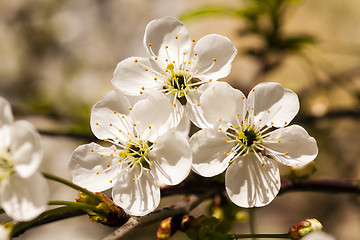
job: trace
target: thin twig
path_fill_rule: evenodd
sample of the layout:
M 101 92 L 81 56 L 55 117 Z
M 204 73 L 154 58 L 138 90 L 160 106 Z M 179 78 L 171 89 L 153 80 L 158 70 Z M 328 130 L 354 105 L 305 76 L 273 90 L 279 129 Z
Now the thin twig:
M 120 239 L 133 233 L 138 230 L 142 227 L 162 220 L 169 217 L 188 213 L 197 206 L 205 199 L 211 195 L 209 194 L 205 194 L 200 196 L 196 195 L 191 195 L 182 200 L 176 204 L 161 209 L 142 217 L 137 217 L 133 216 L 122 226 L 107 236 L 101 240 L 115 240 Z

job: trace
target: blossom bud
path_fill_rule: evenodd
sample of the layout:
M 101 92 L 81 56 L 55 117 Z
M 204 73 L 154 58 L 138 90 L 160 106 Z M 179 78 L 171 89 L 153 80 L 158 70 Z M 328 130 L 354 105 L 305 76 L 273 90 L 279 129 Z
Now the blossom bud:
M 99 196 L 101 200 L 96 200 L 81 192 L 80 192 L 78 197 L 75 201 L 90 204 L 96 206 L 96 210 L 91 210 L 83 209 L 89 216 L 90 220 L 94 222 L 98 222 L 111 227 L 119 226 L 123 224 L 127 221 L 128 215 L 118 206 L 107 196 L 101 193 L 96 192 L 95 194 Z
M 304 180 L 308 178 L 314 173 L 315 173 L 317 169 L 314 163 L 312 162 L 309 163 L 302 166 L 292 166 L 290 167 L 290 171 L 291 177 L 300 180 Z
M 183 218 L 186 216 L 179 215 L 177 216 L 171 217 L 166 219 L 161 222 L 158 228 L 157 234 L 157 238 L 160 239 L 167 239 L 171 237 L 177 230 L 181 230 Z
M 306 219 L 291 227 L 289 231 L 289 235 L 290 239 L 295 240 L 297 240 L 301 238 L 310 232 L 315 231 L 323 231 L 323 227 L 321 223 L 316 219 Z

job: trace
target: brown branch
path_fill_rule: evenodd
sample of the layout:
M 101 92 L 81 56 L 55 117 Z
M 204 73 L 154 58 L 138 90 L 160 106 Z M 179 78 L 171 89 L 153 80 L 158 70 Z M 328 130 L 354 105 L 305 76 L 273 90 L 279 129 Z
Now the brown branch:
M 101 240 L 115 240 L 120 239 L 133 233 L 138 230 L 142 227 L 154 223 L 158 222 L 169 217 L 188 213 L 197 206 L 205 199 L 211 195 L 210 193 L 202 195 L 191 195 L 177 203 L 168 207 L 163 208 L 142 217 L 137 217 L 133 216 L 126 223 L 116 230 L 107 236 Z
M 296 181 L 289 179 L 283 178 L 281 182 L 281 188 L 278 194 L 282 194 L 290 192 L 301 191 L 316 192 L 333 193 L 347 193 L 360 194 L 360 180 L 346 180 L 324 179 L 311 180 L 301 181 Z

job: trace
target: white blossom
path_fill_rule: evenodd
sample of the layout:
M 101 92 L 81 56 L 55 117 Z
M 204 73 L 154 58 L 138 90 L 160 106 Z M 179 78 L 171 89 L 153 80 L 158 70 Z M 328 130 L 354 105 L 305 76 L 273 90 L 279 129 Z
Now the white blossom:
M 114 86 L 124 93 L 129 95 L 136 96 L 149 92 L 162 92 L 171 98 L 176 111 L 186 104 L 191 118 L 197 113 L 192 111 L 193 103 L 192 98 L 196 96 L 200 90 L 199 86 L 215 81 L 228 75 L 231 69 L 231 64 L 237 52 L 231 41 L 226 37 L 215 34 L 211 34 L 203 37 L 198 42 L 190 38 L 188 31 L 182 22 L 175 18 L 169 17 L 165 17 L 150 22 L 146 27 L 144 39 L 144 44 L 149 56 L 148 58 L 138 57 L 131 57 L 122 61 L 117 65 L 112 82 Z
M 4 98 L 0 97 L 0 188 L 0 196 L 1 206 L 10 217 L 19 221 L 27 221 L 33 219 L 43 212 L 46 208 L 49 197 L 49 190 L 46 180 L 37 171 L 42 159 L 42 149 L 40 143 L 40 137 L 33 126 L 29 123 L 25 121 L 14 121 L 10 105 Z
M 318 150 L 315 139 L 309 136 L 305 129 L 297 125 L 287 126 L 299 111 L 299 102 L 296 94 L 288 89 L 284 89 L 279 83 L 262 83 L 254 87 L 249 94 L 247 100 L 242 92 L 223 82 L 218 82 L 206 90 L 198 99 L 198 109 L 202 114 L 197 125 L 206 126 L 189 139 L 193 154 L 193 164 L 192 169 L 197 173 L 206 177 L 211 177 L 226 171 L 225 178 L 226 191 L 233 202 L 242 207 L 257 207 L 266 205 L 274 199 L 280 189 L 280 178 L 279 171 L 276 161 L 289 166 L 296 166 L 303 165 L 313 160 L 317 156 Z
M 122 93 L 113 91 L 105 96 L 103 100 L 94 105 L 91 115 L 91 128 L 96 137 L 111 144 L 111 146 L 103 147 L 95 143 L 88 144 L 79 146 L 74 152 L 70 161 L 69 168 L 73 178 L 73 182 L 92 191 L 102 191 L 112 188 L 112 196 L 115 203 L 124 209 L 128 214 L 141 216 L 153 211 L 158 205 L 160 201 L 160 184 L 174 185 L 179 183 L 187 176 L 191 169 L 192 157 L 188 139 L 183 132 L 188 132 L 188 121 L 180 121 L 183 116 L 174 114 L 172 103 L 167 97 L 160 93 L 149 94 L 144 99 L 137 102 L 132 106 L 128 100 Z

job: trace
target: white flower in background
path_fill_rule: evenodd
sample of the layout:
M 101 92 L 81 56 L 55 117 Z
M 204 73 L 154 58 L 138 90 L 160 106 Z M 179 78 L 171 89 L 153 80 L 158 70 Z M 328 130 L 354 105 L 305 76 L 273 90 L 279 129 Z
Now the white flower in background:
M 95 143 L 88 144 L 79 146 L 74 152 L 70 161 L 69 168 L 73 178 L 73 182 L 93 191 L 103 191 L 112 187 L 112 196 L 115 203 L 124 209 L 128 214 L 141 216 L 153 211 L 158 205 L 160 201 L 160 184 L 174 185 L 180 183 L 190 172 L 192 160 L 188 139 L 182 131 L 184 127 L 181 120 L 179 124 L 180 117 L 174 114 L 172 103 L 167 97 L 160 93 L 150 94 L 144 99 L 139 101 L 132 106 L 124 95 L 119 92 L 112 91 L 105 96 L 103 100 L 94 105 L 91 115 L 91 128 L 96 137 L 110 143 L 110 147 L 103 147 Z
M 29 123 L 25 121 L 16 121 L 14 122 L 10 104 L 4 98 L 0 97 L 0 198 L 1 206 L 10 217 L 18 221 L 27 221 L 36 217 L 46 209 L 49 196 L 49 189 L 46 180 L 37 171 L 42 159 L 42 149 L 40 143 L 40 137 L 33 126 Z
M 175 107 L 175 111 L 182 108 L 181 105 L 194 105 L 192 99 L 199 91 L 199 87 L 204 84 L 226 77 L 229 73 L 231 69 L 231 64 L 237 52 L 231 41 L 226 37 L 214 34 L 208 35 L 202 38 L 198 42 L 190 38 L 188 31 L 182 22 L 175 18 L 169 17 L 151 21 L 146 27 L 144 39 L 144 44 L 150 58 L 135 57 L 131 57 L 122 61 L 117 65 L 112 82 L 114 86 L 124 93 L 129 95 L 136 96 L 149 92 L 162 92 L 171 98 Z
M 0 240 L 10 240 L 10 235 L 7 229 L 2 225 L 0 225 Z
M 280 178 L 279 171 L 276 161 L 289 166 L 296 166 L 303 165 L 315 159 L 318 150 L 315 139 L 309 136 L 305 129 L 297 125 L 287 126 L 297 113 L 299 109 L 299 103 L 297 95 L 289 89 L 284 89 L 279 83 L 262 83 L 254 87 L 246 99 L 242 92 L 223 82 L 219 82 L 209 87 L 198 100 L 198 106 L 203 114 L 198 125 L 208 126 L 195 134 L 189 139 L 193 154 L 193 170 L 202 176 L 209 177 L 219 174 L 226 170 L 225 179 L 226 190 L 231 200 L 236 204 L 242 207 L 257 207 L 266 205 L 274 199 L 280 189 Z
M 325 232 L 319 231 L 314 231 L 307 234 L 302 238 L 300 239 L 305 240 L 335 240 L 337 239 L 333 236 Z

